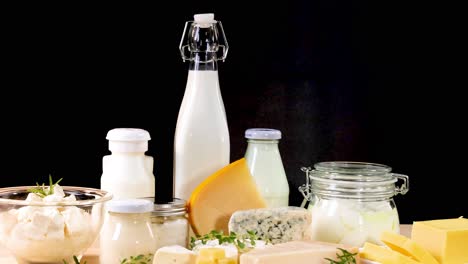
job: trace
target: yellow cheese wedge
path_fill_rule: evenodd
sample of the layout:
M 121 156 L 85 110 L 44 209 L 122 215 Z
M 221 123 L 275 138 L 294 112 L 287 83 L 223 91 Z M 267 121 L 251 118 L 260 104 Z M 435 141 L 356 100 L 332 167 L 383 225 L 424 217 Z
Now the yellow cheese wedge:
M 468 263 L 468 219 L 460 217 L 460 218 L 445 219 L 422 221 L 417 221 L 413 222 L 411 239 L 426 249 L 442 264 L 461 264 Z
M 245 158 L 242 158 L 228 165 L 211 175 L 195 188 L 188 202 L 188 208 L 189 220 L 195 234 L 202 235 L 206 234 L 213 230 L 222 231 L 228 235 L 228 223 L 231 216 L 235 211 L 259 208 L 265 208 L 266 204 L 260 193 L 252 176 L 249 171 Z
M 382 264 L 424 264 L 426 263 L 419 262 L 413 259 L 398 252 L 369 242 L 365 242 L 362 250 L 360 253 L 360 257 L 373 261 L 379 262 Z
M 422 263 L 427 264 L 439 264 L 439 262 L 424 248 L 420 245 L 409 238 L 400 234 L 394 232 L 388 231 L 383 231 L 380 238 L 382 242 L 390 248 L 404 255 L 411 257 L 416 260 Z

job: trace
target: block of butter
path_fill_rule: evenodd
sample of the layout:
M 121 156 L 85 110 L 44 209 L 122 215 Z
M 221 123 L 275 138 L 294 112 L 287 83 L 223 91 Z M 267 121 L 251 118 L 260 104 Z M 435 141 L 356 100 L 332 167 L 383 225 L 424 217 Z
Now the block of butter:
M 301 264 L 318 264 L 329 263 L 324 258 L 329 258 L 338 262 L 337 255 L 342 252 L 337 248 L 341 248 L 351 253 L 355 253 L 356 263 L 360 263 L 357 247 L 352 247 L 344 245 L 313 241 L 291 241 L 289 242 L 276 244 L 261 248 L 257 248 L 245 253 L 240 256 L 240 264 L 284 264 L 288 263 Z
M 420 221 L 413 222 L 411 237 L 411 239 L 422 246 L 438 260 L 440 264 L 461 264 L 468 263 L 468 219 L 460 217 L 460 218 Z
M 291 241 L 308 239 L 306 232 L 311 224 L 311 213 L 306 208 L 291 206 L 286 207 L 266 208 L 235 211 L 230 218 L 228 227 L 230 232 L 234 232 L 241 235 L 246 234 L 248 230 L 255 233 L 259 239 L 266 241 L 272 244 L 282 243 Z

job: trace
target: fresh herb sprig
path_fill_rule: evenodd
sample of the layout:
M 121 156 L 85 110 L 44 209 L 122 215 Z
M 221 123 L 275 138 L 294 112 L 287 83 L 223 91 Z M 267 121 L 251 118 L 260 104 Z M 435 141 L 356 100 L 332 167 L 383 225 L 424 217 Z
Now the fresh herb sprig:
M 329 264 L 356 264 L 356 260 L 355 255 L 356 257 L 357 253 L 351 253 L 348 251 L 344 249 L 340 248 L 337 248 L 341 251 L 341 255 L 340 253 L 336 253 L 338 261 L 333 260 L 329 258 L 325 258 L 325 260 L 330 261 Z
M 43 183 L 42 185 L 38 185 L 40 184 L 36 182 L 36 187 L 28 189 L 28 192 L 33 193 L 34 193 L 40 197 L 43 198 L 54 193 L 54 189 L 57 184 L 61 182 L 63 178 L 59 179 L 57 182 L 53 183 L 53 181 L 51 175 L 49 175 L 49 186 L 47 186 Z
M 87 264 L 87 261 L 86 261 L 82 263 L 80 262 L 76 256 L 73 256 L 74 264 Z M 64 260 L 63 261 L 64 264 L 68 264 L 68 262 Z
M 238 234 L 234 232 L 230 232 L 229 235 L 224 235 L 223 231 L 214 230 L 209 233 L 202 236 L 192 237 L 189 245 L 192 250 L 197 244 L 197 241 L 200 241 L 204 245 L 211 240 L 218 240 L 219 244 L 227 243 L 235 245 L 241 252 L 245 250 L 247 244 L 250 244 L 251 246 L 255 246 L 258 239 L 257 235 L 253 231 L 249 231 L 245 234 Z
M 145 255 L 143 254 L 139 254 L 141 255 L 133 256 L 128 257 L 130 258 L 125 258 L 121 260 L 120 264 L 151 264 L 152 262 L 153 254 L 149 254 Z

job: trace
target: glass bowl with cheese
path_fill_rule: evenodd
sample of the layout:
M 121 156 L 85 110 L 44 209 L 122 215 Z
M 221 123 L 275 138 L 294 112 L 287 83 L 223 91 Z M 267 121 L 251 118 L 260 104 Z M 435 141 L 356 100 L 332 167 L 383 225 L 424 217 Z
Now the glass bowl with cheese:
M 83 187 L 63 186 L 55 184 L 48 186 L 25 186 L 0 188 L 0 244 L 11 252 L 20 264 L 49 263 L 74 263 L 73 257 L 80 259 L 83 254 L 94 242 L 97 238 L 103 222 L 104 214 L 104 204 L 112 198 L 111 194 L 103 190 Z

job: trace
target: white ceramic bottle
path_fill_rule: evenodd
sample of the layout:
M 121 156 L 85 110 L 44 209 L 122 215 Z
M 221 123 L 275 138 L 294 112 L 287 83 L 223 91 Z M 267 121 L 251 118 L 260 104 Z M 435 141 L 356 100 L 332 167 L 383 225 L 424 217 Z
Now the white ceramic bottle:
M 183 59 L 190 61 L 187 83 L 184 95 L 178 116 L 174 140 L 174 197 L 188 200 L 193 190 L 207 177 L 228 164 L 230 159 L 230 141 L 227 120 L 219 83 L 217 61 L 225 59 L 227 52 L 227 45 L 221 23 L 222 22 L 214 20 L 214 14 L 200 14 L 194 16 L 194 21 L 187 21 L 182 39 L 180 48 Z M 218 52 L 222 52 L 222 55 L 218 57 Z
M 262 128 L 252 128 L 245 131 L 245 136 L 247 139 L 247 151 L 246 149 L 245 157 L 251 173 L 262 195 L 266 202 L 268 207 L 277 207 L 288 206 L 289 202 L 289 187 L 287 178 L 280 153 L 278 145 L 281 138 L 281 130 Z
M 113 194 L 113 199 L 122 199 L 146 197 L 155 197 L 155 178 L 153 172 L 153 157 L 144 154 L 148 149 L 148 143 L 150 136 L 146 130 L 135 128 L 117 128 L 108 131 L 106 138 L 109 140 L 109 149 L 112 155 L 107 155 L 103 157 L 103 173 L 101 177 L 101 189 L 109 192 Z

